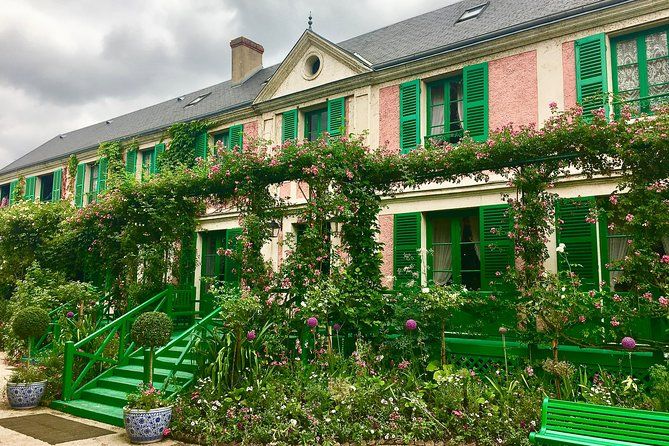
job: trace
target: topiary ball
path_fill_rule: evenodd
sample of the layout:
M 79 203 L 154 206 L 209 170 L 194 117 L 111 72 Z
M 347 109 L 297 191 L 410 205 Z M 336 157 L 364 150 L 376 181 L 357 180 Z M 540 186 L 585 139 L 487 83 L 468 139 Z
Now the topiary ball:
M 154 348 L 163 346 L 169 342 L 173 328 L 173 324 L 168 315 L 162 312 L 147 312 L 139 316 L 132 325 L 131 334 L 133 341 L 139 345 L 146 348 Z
M 23 309 L 18 312 L 15 317 L 12 324 L 12 328 L 16 336 L 24 340 L 31 338 L 39 338 L 45 334 L 51 322 L 47 311 L 39 307 L 31 306 Z

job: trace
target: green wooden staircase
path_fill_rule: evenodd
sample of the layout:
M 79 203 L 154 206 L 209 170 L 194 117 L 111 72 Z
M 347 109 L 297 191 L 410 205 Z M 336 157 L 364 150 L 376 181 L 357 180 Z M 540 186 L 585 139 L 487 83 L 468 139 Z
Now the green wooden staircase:
M 163 311 L 177 323 L 183 322 L 185 316 L 189 320 L 188 327 L 174 335 L 169 343 L 155 352 L 153 382 L 155 387 L 170 396 L 191 385 L 196 379 L 196 363 L 193 348 L 197 340 L 211 333 L 211 328 L 218 323 L 219 307 L 199 319 L 193 307 L 189 310 L 184 310 L 183 300 L 188 298 L 182 291 L 169 288 L 100 328 L 84 339 L 76 343 L 68 341 L 65 345 L 62 399 L 54 401 L 50 407 L 64 412 L 118 426 L 123 426 L 123 410 L 129 393 L 135 392 L 140 384 L 148 381 L 148 353 L 135 345 L 130 336 L 130 329 L 135 319 L 141 314 L 148 311 Z
M 52 408 L 74 415 L 123 427 L 123 407 L 125 406 L 128 394 L 134 392 L 144 380 L 144 356 L 142 351 L 137 351 L 129 359 L 127 364 L 114 367 L 105 372 L 95 380 L 94 384 L 81 391 L 79 398 L 67 401 L 59 400 L 52 402 Z M 192 382 L 195 377 L 195 361 L 191 356 L 192 352 L 188 351 L 189 339 L 180 339 L 154 360 L 154 384 L 157 389 L 173 393 Z M 168 376 L 172 378 L 165 386 Z

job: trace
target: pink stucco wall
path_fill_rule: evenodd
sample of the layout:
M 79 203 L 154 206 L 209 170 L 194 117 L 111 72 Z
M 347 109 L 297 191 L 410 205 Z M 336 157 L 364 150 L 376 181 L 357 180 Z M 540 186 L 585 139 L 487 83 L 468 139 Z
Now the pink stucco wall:
M 577 101 L 576 90 L 575 54 L 574 53 L 574 41 L 563 43 L 562 48 L 563 81 L 564 95 L 564 106 L 566 110 L 575 106 Z
M 281 198 L 285 199 L 290 198 L 291 190 L 291 183 L 289 182 L 285 182 L 281 184 L 279 193 Z
M 527 125 L 538 122 L 538 92 L 537 69 L 537 59 L 536 50 L 506 57 L 489 62 L 489 127 L 491 131 L 510 124 L 516 125 Z
M 244 133 L 243 144 L 243 149 L 246 150 L 250 144 L 254 143 L 258 136 L 258 120 L 252 121 L 244 124 L 243 129 Z
M 379 146 L 384 152 L 391 153 L 399 153 L 399 85 L 392 86 L 381 88 L 379 92 Z
M 379 239 L 382 244 L 383 242 L 382 255 L 382 264 L 381 269 L 383 285 L 387 287 L 392 287 L 392 281 L 391 277 L 394 276 L 393 265 L 393 226 L 394 220 L 393 215 L 379 215 L 379 222 L 380 230 Z

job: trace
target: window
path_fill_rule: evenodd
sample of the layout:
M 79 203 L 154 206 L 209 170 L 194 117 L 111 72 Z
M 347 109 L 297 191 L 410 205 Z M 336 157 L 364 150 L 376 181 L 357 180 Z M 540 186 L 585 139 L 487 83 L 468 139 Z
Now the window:
M 456 212 L 444 212 L 428 214 L 427 224 L 428 260 L 428 282 L 432 281 L 437 285 L 462 284 L 470 290 L 481 290 L 481 248 L 479 210 L 473 209 Z
M 488 3 L 483 3 L 485 4 L 482 4 L 466 10 L 460 17 L 456 22 L 457 23 L 458 23 L 471 19 L 478 17 L 488 5 Z
M 145 179 L 152 174 L 155 173 L 155 147 L 150 149 L 141 151 L 142 171 L 142 179 Z
M 97 187 L 99 171 L 97 163 L 91 163 L 86 166 L 89 172 L 88 197 L 88 203 L 95 203 L 97 198 Z
M 428 85 L 428 137 L 436 140 L 457 143 L 463 136 L 464 105 L 463 100 L 463 80 L 461 76 L 457 76 L 435 82 Z
M 52 201 L 52 197 L 54 182 L 54 174 L 50 173 L 39 177 L 40 187 L 40 201 L 45 202 Z
M 10 189 L 10 184 L 8 183 L 6 184 L 0 185 L 0 207 L 3 207 L 8 205 L 9 203 Z
M 193 106 L 197 104 L 203 100 L 211 94 L 212 93 L 205 93 L 207 94 L 203 94 L 197 97 L 183 107 L 185 108 Z
M 665 27 L 661 29 L 655 29 L 611 39 L 612 57 L 614 92 L 616 96 L 616 112 L 622 103 L 630 106 L 634 113 L 651 113 L 653 108 L 669 100 L 669 48 L 667 34 L 669 28 Z
M 305 113 L 305 132 L 304 137 L 309 141 L 316 141 L 327 129 L 327 121 L 328 117 L 327 108 L 323 108 Z
M 227 149 L 231 146 L 229 146 L 230 141 L 229 140 L 229 136 L 230 134 L 228 130 L 221 132 L 214 135 L 214 142 L 215 147 L 218 147 L 219 140 L 222 144 L 223 148 Z

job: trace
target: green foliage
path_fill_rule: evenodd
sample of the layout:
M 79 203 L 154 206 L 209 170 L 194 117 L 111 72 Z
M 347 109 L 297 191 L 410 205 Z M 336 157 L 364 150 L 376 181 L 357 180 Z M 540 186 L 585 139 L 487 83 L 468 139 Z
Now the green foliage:
M 192 121 L 174 124 L 168 129 L 167 134 L 170 139 L 169 149 L 167 150 L 159 157 L 158 162 L 161 170 L 170 171 L 179 166 L 185 165 L 191 167 L 195 164 L 195 149 L 196 137 L 203 132 L 207 130 L 208 123 L 201 121 Z
M 71 207 L 65 202 L 47 203 L 40 203 L 28 201 L 22 201 L 11 206 L 0 209 L 0 256 L 3 260 L 0 264 L 0 289 L 11 294 L 17 281 L 22 280 L 30 265 L 36 260 L 42 265 L 59 269 L 64 266 L 59 262 L 59 235 L 63 224 L 73 213 Z M 74 275 L 77 271 L 67 271 Z M 8 298 L 9 294 L 0 297 Z
M 45 334 L 51 321 L 47 311 L 41 308 L 32 306 L 24 308 L 17 313 L 12 323 L 12 328 L 15 334 L 20 338 L 26 340 L 33 338 L 37 338 Z
M 143 347 L 148 348 L 155 348 L 160 347 L 168 343 L 172 334 L 173 326 L 172 321 L 167 314 L 160 312 L 148 312 L 140 315 L 134 322 L 131 329 L 131 335 L 134 342 Z
M 9 378 L 9 383 L 34 383 L 46 380 L 45 368 L 43 366 L 30 363 L 23 363 L 18 365 Z
M 76 155 L 72 154 L 68 159 L 67 170 L 68 180 L 67 185 L 67 189 L 68 195 L 73 196 L 75 193 L 75 189 L 76 173 L 79 161 Z
M 654 399 L 657 410 L 669 411 L 669 369 L 664 365 L 656 365 L 650 369 L 651 387 L 651 395 Z
M 170 403 L 168 399 L 164 397 L 161 391 L 156 389 L 150 384 L 141 384 L 138 388 L 136 392 L 128 394 L 126 408 L 146 411 L 165 407 L 169 406 Z
M 125 170 L 125 166 L 123 156 L 124 151 L 128 149 L 119 141 L 113 141 L 111 142 L 105 142 L 100 144 L 98 150 L 98 155 L 101 159 L 103 157 L 107 159 L 107 189 L 113 188 L 117 187 L 118 183 L 126 179 Z M 137 143 L 133 141 L 130 145 L 130 150 L 137 147 Z

